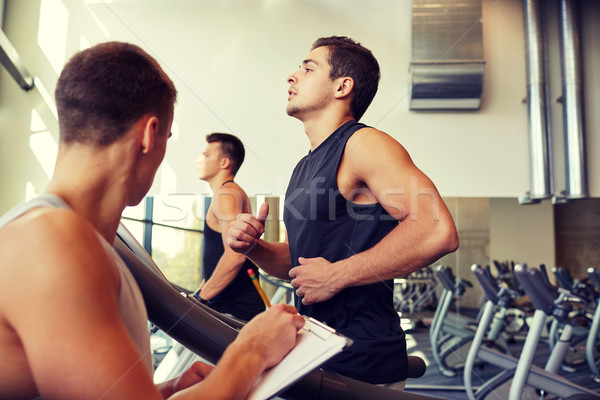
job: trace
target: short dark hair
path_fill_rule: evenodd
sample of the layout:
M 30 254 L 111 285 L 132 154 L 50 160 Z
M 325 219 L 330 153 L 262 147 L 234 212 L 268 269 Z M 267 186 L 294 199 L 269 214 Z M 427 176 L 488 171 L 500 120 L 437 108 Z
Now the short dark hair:
M 60 141 L 64 143 L 77 142 L 104 146 L 114 142 L 125 134 L 138 119 L 147 114 L 155 114 L 159 120 L 159 125 L 168 119 L 173 110 L 177 94 L 174 84 L 162 69 L 156 60 L 139 47 L 128 43 L 108 42 L 93 46 L 76 54 L 70 59 L 61 72 L 55 91 L 60 131 Z M 168 128 L 159 129 L 161 133 Z
M 354 88 L 351 103 L 351 111 L 356 121 L 360 120 L 372 101 L 377 91 L 380 77 L 380 71 L 378 63 L 371 51 L 366 48 L 359 43 L 347 37 L 339 36 L 318 38 L 313 44 L 311 50 L 325 46 L 329 48 L 329 63 L 331 66 L 330 78 L 333 80 L 345 76 L 351 77 L 354 81 Z
M 245 157 L 245 150 L 243 144 L 240 139 L 233 135 L 225 133 L 211 133 L 206 136 L 206 141 L 209 143 L 217 142 L 221 144 L 221 149 L 224 155 L 231 160 L 231 169 L 234 176 L 236 174 L 243 162 Z

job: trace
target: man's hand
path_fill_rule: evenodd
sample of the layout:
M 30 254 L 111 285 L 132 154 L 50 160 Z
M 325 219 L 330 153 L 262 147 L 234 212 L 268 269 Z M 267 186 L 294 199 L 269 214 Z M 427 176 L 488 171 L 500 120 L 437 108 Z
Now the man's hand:
M 240 214 L 231 223 L 226 242 L 229 247 L 236 252 L 246 254 L 257 242 L 260 237 L 264 232 L 264 225 L 269 211 L 269 207 L 268 203 L 263 203 L 258 212 L 257 216 L 255 217 L 251 214 Z
M 176 393 L 193 385 L 204 380 L 214 368 L 213 366 L 198 361 L 194 363 L 176 379 L 173 382 L 173 389 L 172 394 Z
M 312 258 L 307 258 L 299 257 L 298 261 L 300 265 L 290 270 L 289 275 L 292 279 L 291 283 L 292 287 L 296 288 L 296 295 L 301 298 L 304 305 L 307 305 L 327 300 L 337 294 L 341 289 L 339 281 L 336 277 L 335 270 L 332 263 L 322 257 Z
M 284 356 L 295 346 L 296 342 L 297 331 L 304 325 L 304 318 L 298 314 L 296 308 L 290 305 L 280 304 L 275 304 L 272 307 L 253 318 L 248 324 L 243 327 L 234 343 L 243 346 L 246 352 L 257 354 L 262 359 L 265 370 L 279 363 Z

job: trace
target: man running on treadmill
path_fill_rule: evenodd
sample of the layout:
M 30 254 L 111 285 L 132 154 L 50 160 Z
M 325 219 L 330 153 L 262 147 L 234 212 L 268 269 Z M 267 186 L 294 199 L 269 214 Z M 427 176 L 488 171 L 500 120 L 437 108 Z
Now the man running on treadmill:
M 242 142 L 234 135 L 222 133 L 212 133 L 206 136 L 207 146 L 196 161 L 198 169 L 198 177 L 208 183 L 213 194 L 205 219 L 203 238 L 203 268 L 205 279 L 194 295 L 198 300 L 221 313 L 230 314 L 239 319 L 247 321 L 265 309 L 265 305 L 247 274 L 247 270 L 251 268 L 258 277 L 258 269 L 253 263 L 224 244 L 231 223 L 240 212 L 251 213 L 251 205 L 245 191 L 233 180 L 244 160 L 245 152 Z
M 265 271 L 282 279 L 291 279 L 299 312 L 325 322 L 353 340 L 353 345 L 326 363 L 325 369 L 374 384 L 384 384 L 397 389 L 403 388 L 407 375 L 407 360 L 405 336 L 393 305 L 393 278 L 405 275 L 430 264 L 445 254 L 458 249 L 458 238 L 452 218 L 432 181 L 415 166 L 405 148 L 390 136 L 358 122 L 376 94 L 380 74 L 378 63 L 370 51 L 347 37 L 328 37 L 317 40 L 299 68 L 287 78 L 289 84 L 287 114 L 301 121 L 310 144 L 310 151 L 296 166 L 286 192 L 284 218 L 289 240 L 285 243 L 269 243 L 259 239 L 269 206 L 260 209 L 257 218 L 249 214 L 240 215 L 229 231 L 228 244 L 235 250 L 243 253 Z

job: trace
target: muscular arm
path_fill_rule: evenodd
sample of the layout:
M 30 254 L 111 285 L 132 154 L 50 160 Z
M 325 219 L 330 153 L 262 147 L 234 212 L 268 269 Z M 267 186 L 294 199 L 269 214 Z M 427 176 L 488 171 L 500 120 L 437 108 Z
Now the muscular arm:
M 242 256 L 235 253 L 226 247 L 224 254 L 220 259 L 212 275 L 204 285 L 201 292 L 201 298 L 207 300 L 211 299 L 223 291 L 234 280 L 245 261 L 245 257 Z
M 292 285 L 298 288 L 297 295 L 304 296 L 303 303 L 308 304 L 325 300 L 347 287 L 364 285 L 404 275 L 426 266 L 458 247 L 458 237 L 451 215 L 431 180 L 416 167 L 403 147 L 388 135 L 373 129 L 362 129 L 350 138 L 346 147 L 344 158 L 338 173 L 338 184 L 345 197 L 357 203 L 380 203 L 399 223 L 391 232 L 372 248 L 332 264 L 321 258 L 299 260 L 301 265 L 291 270 Z M 357 194 L 350 199 L 352 193 Z
M 291 266 L 289 247 L 288 242 L 268 242 L 260 239 L 257 244 L 248 254 L 248 258 L 266 272 L 280 279 L 290 280 L 289 273 Z
M 268 214 L 269 208 L 268 203 L 263 203 L 256 217 L 251 214 L 241 214 L 232 222 L 227 236 L 226 243 L 233 251 L 243 254 L 263 270 L 276 277 L 282 279 L 289 280 L 289 271 L 291 267 L 291 261 L 289 247 L 286 236 L 286 242 L 268 242 L 259 238 L 264 232 L 264 222 Z
M 220 258 L 213 273 L 203 286 L 200 297 L 206 300 L 210 300 L 225 289 L 234 280 L 245 261 L 245 257 L 231 250 L 225 241 L 232 221 L 238 214 L 243 212 L 243 194 L 236 190 L 236 192 L 230 189 L 226 192 L 222 190 L 215 193 L 211 207 L 211 211 L 216 218 L 223 241 L 224 252 Z M 210 251 L 208 248 L 204 251 Z

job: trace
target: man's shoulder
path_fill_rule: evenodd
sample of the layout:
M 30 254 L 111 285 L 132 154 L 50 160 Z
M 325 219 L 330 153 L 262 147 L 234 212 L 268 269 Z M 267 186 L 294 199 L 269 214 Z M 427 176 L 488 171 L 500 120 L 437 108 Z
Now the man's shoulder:
M 369 126 L 364 126 L 359 129 L 349 138 L 349 142 L 361 140 L 368 140 L 378 142 L 394 142 L 399 144 L 399 142 L 394 138 L 387 133 L 376 128 Z
M 85 264 L 89 265 L 95 263 L 102 264 L 108 257 L 101 242 L 100 236 L 90 223 L 84 217 L 69 209 L 63 209 L 51 207 L 33 209 L 0 229 L 0 269 L 28 269 L 33 273 L 39 269 L 46 273 L 48 269 L 55 270 L 58 274 L 73 272 Z
M 239 184 L 231 182 L 230 184 L 223 186 L 219 187 L 214 191 L 214 195 L 218 194 L 219 193 L 231 193 L 236 195 L 245 196 L 246 196 L 246 194 L 244 190 Z
M 39 207 L 32 209 L 10 222 L 0 230 L 0 237 L 10 240 L 16 238 L 25 242 L 33 240 L 39 241 L 42 238 L 46 239 L 51 242 L 61 240 L 65 234 L 74 234 L 79 235 L 82 231 L 93 230 L 89 222 L 72 210 L 52 207 Z
M 237 184 L 234 185 L 229 185 L 219 188 L 214 191 L 211 203 L 213 206 L 213 212 L 217 206 L 221 210 L 225 209 L 228 210 L 234 209 L 238 209 L 245 212 L 246 206 L 249 202 L 246 192 Z
M 98 234 L 89 222 L 72 210 L 51 208 L 39 208 L 29 212 L 0 229 L 0 307 L 4 306 L 6 318 L 15 321 L 23 319 L 18 315 L 33 304 L 44 304 L 45 309 L 54 312 L 91 293 L 101 292 L 105 296 L 118 293 L 119 277 L 115 262 L 105 249 Z
M 362 160 L 366 161 L 370 160 L 374 157 L 408 157 L 407 151 L 400 143 L 400 142 L 388 134 L 378 129 L 367 126 L 356 131 L 348 140 L 346 147 L 345 156 L 358 161 Z

